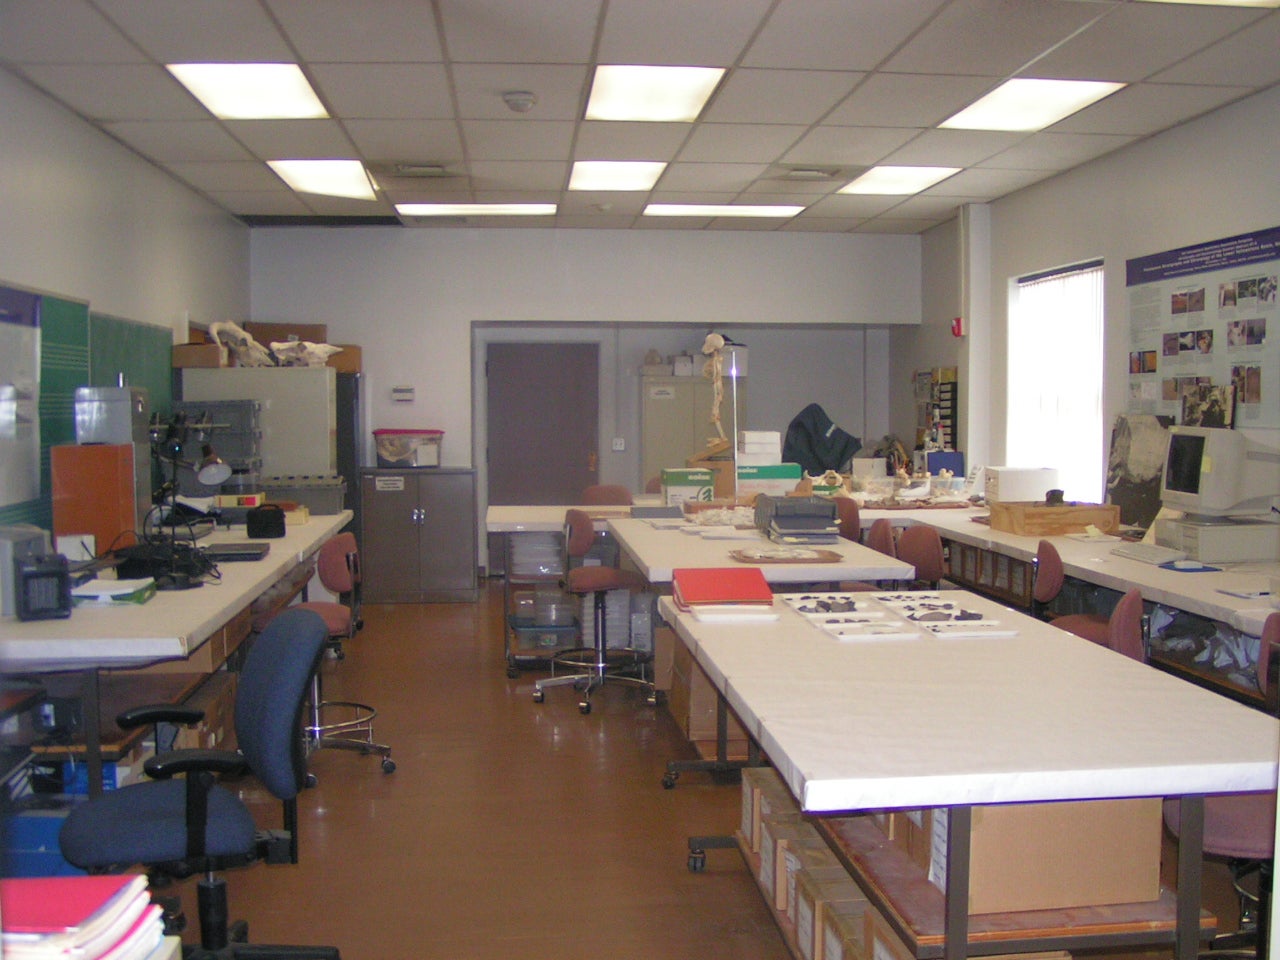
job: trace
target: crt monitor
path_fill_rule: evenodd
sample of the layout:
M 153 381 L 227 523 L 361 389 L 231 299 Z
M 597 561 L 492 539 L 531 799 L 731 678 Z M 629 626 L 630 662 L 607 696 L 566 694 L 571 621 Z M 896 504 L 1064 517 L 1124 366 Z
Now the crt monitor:
M 1274 498 L 1280 498 L 1280 451 L 1270 450 L 1248 439 L 1239 431 L 1221 428 L 1176 426 L 1170 428 L 1161 488 L 1161 500 L 1165 507 L 1181 510 L 1194 517 L 1215 518 L 1267 514 Z

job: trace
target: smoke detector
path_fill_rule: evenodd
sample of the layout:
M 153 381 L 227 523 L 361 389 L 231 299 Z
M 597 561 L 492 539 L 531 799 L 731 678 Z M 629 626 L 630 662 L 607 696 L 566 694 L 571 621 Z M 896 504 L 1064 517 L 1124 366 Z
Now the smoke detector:
M 501 94 L 503 101 L 510 110 L 517 113 L 526 113 L 537 103 L 537 95 L 530 91 L 518 90 L 505 91 Z

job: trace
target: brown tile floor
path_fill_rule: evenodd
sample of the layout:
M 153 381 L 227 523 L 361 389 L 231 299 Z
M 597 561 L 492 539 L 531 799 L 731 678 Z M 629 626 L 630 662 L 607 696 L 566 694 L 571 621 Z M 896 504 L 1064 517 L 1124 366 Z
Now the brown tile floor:
M 249 919 L 252 942 L 337 944 L 346 960 L 509 960 L 522 957 L 735 960 L 781 960 L 790 956 L 741 859 L 734 851 L 710 851 L 706 872 L 692 875 L 685 866 L 688 834 L 732 831 L 739 813 L 739 791 L 698 774 L 685 774 L 674 791 L 660 788 L 666 760 L 692 755 L 666 712 L 645 706 L 637 690 L 614 686 L 597 695 L 591 715 L 580 716 L 572 690 L 550 690 L 543 705 L 531 703 L 533 672 L 508 680 L 504 671 L 500 586 L 490 583 L 478 604 L 380 605 L 365 608 L 366 627 L 342 661 L 324 663 L 327 696 L 369 700 L 379 707 L 377 735 L 393 744 L 398 770 L 387 777 L 375 758 L 324 750 L 311 761 L 320 783 L 301 800 L 301 864 L 253 868 L 228 873 L 232 917 Z M 1221 868 L 1211 867 L 1206 876 L 1206 900 L 1231 912 Z

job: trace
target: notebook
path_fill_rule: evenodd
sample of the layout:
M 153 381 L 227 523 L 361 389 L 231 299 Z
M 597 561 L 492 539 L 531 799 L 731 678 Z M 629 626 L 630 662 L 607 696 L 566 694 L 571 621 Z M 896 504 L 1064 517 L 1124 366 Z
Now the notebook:
M 202 553 L 209 559 L 216 562 L 255 561 L 264 558 L 270 550 L 270 544 L 266 542 L 252 541 L 237 542 L 211 543 L 203 547 Z
M 773 601 L 772 591 L 761 570 L 753 565 L 729 568 L 682 568 L 673 570 L 673 595 L 678 605 L 685 609 L 707 605 L 751 605 L 769 607 Z

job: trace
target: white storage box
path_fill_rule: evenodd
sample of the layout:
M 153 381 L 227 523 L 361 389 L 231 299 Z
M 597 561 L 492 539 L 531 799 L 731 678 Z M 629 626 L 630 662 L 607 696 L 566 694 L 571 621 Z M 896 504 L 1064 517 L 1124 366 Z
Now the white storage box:
M 986 466 L 985 471 L 985 497 L 988 502 L 1044 502 L 1047 491 L 1059 487 L 1058 471 L 1054 468 L 1036 468 L 1001 466 Z

